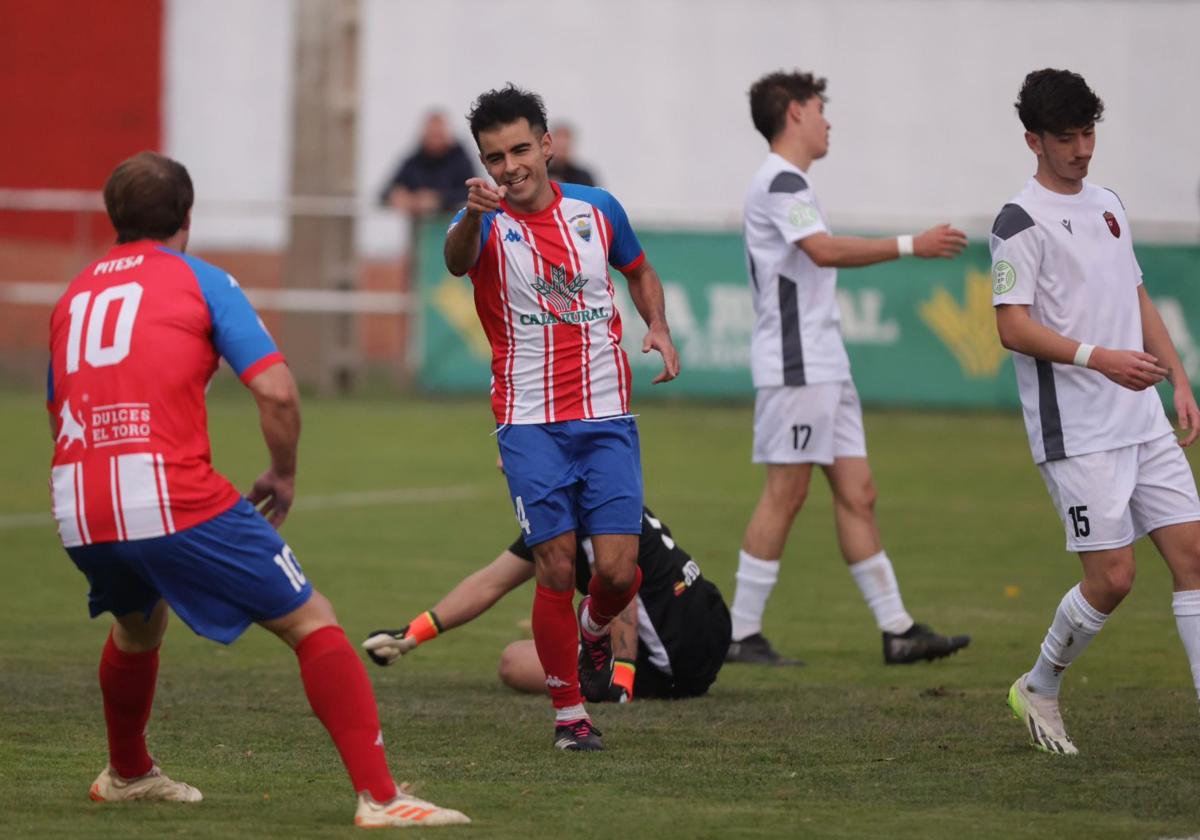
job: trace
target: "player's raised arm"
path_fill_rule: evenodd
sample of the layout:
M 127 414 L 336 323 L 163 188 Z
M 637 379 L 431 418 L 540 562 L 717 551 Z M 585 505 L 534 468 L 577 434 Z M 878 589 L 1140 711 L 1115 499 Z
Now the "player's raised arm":
M 907 235 L 880 239 L 848 236 L 836 236 L 822 232 L 812 234 L 796 243 L 818 266 L 843 268 L 867 266 L 911 255 L 928 259 L 942 258 L 950 259 L 959 255 L 968 243 L 964 233 L 948 224 L 940 224 L 915 236 Z
M 534 573 L 534 565 L 506 549 L 488 565 L 463 579 L 430 610 L 420 614 L 401 629 L 372 631 L 363 644 L 373 662 L 382 666 L 389 665 L 401 656 L 442 633 L 471 621 L 489 609 L 506 594 L 531 578 Z
M 301 424 L 298 389 L 289 368 L 284 364 L 274 364 L 253 377 L 247 384 L 255 398 L 258 408 L 262 433 L 270 454 L 270 467 L 258 477 L 247 496 L 248 501 L 257 506 L 270 523 L 278 529 L 285 521 L 293 501 L 298 446 Z
M 643 343 L 642 352 L 658 351 L 663 357 L 664 369 L 652 380 L 652 384 L 670 381 L 680 374 L 680 363 L 678 353 L 673 343 L 665 314 L 665 303 L 661 280 L 648 260 L 643 260 L 625 274 L 631 297 L 639 313 L 649 328 Z
M 457 277 L 466 274 L 477 261 L 481 250 L 480 234 L 484 215 L 498 210 L 507 188 L 493 185 L 485 179 L 476 177 L 465 181 L 468 190 L 467 205 L 462 216 L 447 234 L 444 249 L 444 259 L 448 270 Z

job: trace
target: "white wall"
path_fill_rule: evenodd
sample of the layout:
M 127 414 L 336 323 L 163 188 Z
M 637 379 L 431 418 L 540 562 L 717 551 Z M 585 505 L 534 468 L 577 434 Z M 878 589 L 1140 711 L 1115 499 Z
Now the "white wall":
M 828 76 L 833 147 L 811 172 L 836 226 L 902 230 L 947 219 L 980 233 L 1033 169 L 1012 105 L 1024 73 L 1041 66 L 1069 67 L 1083 74 L 1107 103 L 1091 178 L 1119 191 L 1141 233 L 1200 231 L 1200 53 L 1193 44 L 1200 29 L 1200 3 L 1145 0 L 841 0 L 832 3 L 783 0 L 631 0 L 548 4 L 541 0 L 442 0 L 438 2 L 363 1 L 359 173 L 363 204 L 370 203 L 431 106 L 462 116 L 477 93 L 510 80 L 541 92 L 552 118 L 568 119 L 578 127 L 578 154 L 626 204 L 635 222 L 737 225 L 742 192 L 766 147 L 750 124 L 745 93 L 752 80 L 773 69 L 801 67 Z M 247 3 L 171 1 L 168 18 L 168 148 L 191 166 L 203 198 L 281 197 L 286 193 L 291 67 L 289 0 Z M 282 225 L 219 215 L 197 230 L 197 237 L 281 243 Z M 360 238 L 365 251 L 387 253 L 400 241 L 398 224 L 377 212 L 365 220 Z

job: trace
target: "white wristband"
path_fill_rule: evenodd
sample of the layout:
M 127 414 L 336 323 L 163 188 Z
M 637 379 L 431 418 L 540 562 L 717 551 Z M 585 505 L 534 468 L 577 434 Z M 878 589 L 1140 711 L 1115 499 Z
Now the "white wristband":
M 1073 362 L 1074 365 L 1082 367 L 1088 367 L 1088 363 L 1092 354 L 1095 349 L 1095 345 L 1084 343 L 1080 343 L 1076 351 Z
M 914 255 L 914 237 L 911 235 L 900 235 L 896 237 L 900 257 L 909 256 Z

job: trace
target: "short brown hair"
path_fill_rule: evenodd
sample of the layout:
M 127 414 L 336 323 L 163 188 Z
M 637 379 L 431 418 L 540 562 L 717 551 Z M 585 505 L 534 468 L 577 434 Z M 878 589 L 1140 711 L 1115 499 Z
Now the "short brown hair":
M 176 161 L 151 151 L 143 151 L 123 161 L 113 170 L 104 187 L 104 199 L 108 215 L 117 233 L 119 244 L 143 239 L 162 240 L 170 238 L 183 227 L 194 199 L 193 185 L 185 167 Z
M 777 71 L 761 78 L 754 83 L 749 92 L 752 119 L 756 129 L 770 142 L 783 130 L 788 107 L 792 101 L 803 103 L 816 96 L 824 100 L 826 79 L 816 77 L 811 73 Z

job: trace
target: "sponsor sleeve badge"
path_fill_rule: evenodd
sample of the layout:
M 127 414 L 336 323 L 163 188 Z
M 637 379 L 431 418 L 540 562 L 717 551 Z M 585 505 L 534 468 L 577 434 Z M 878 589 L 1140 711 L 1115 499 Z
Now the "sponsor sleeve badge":
M 1000 260 L 994 264 L 992 269 L 993 293 L 997 295 L 1002 295 L 1010 291 L 1014 288 L 1017 277 L 1017 273 L 1014 267 L 1008 262 L 1004 260 Z

